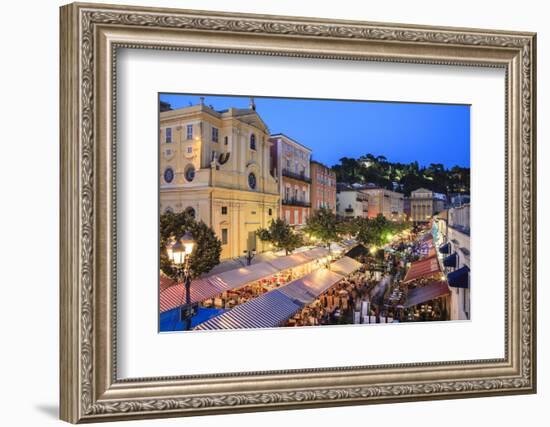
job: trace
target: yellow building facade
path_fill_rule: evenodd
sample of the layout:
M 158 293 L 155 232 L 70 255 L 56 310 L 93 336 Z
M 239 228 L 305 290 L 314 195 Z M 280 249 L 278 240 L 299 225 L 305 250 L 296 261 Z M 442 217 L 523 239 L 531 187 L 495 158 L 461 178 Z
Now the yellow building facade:
M 270 153 L 269 130 L 256 111 L 252 99 L 249 109 L 230 108 L 221 112 L 205 105 L 202 99 L 200 104 L 160 113 L 160 151 L 159 160 L 160 212 L 172 211 L 176 212 L 187 211 L 210 226 L 222 242 L 222 259 L 240 257 L 247 250 L 256 249 L 259 253 L 267 249 L 256 237 L 255 233 L 258 228 L 268 226 L 271 220 L 277 218 L 279 210 L 279 194 L 277 182 L 270 172 Z

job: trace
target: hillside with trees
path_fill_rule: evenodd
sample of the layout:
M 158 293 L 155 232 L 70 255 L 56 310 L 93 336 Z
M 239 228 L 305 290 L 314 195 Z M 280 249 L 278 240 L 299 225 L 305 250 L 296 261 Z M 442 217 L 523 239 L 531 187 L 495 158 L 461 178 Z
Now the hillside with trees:
M 447 169 L 441 163 L 433 163 L 427 166 L 420 166 L 417 161 L 406 164 L 388 161 L 386 157 L 367 154 L 356 159 L 347 157 L 340 158 L 340 163 L 331 167 L 336 172 L 337 182 L 351 184 L 362 184 L 373 183 L 388 189 L 394 189 L 393 182 L 398 186 L 397 190 L 407 195 L 412 191 L 419 188 L 426 188 L 439 193 L 470 193 L 470 168 L 457 166 Z

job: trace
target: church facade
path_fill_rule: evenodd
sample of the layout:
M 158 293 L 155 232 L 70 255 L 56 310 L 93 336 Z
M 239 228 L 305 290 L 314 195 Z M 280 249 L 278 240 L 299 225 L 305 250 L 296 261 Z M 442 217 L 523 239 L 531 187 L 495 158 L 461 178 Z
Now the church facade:
M 258 114 L 252 98 L 248 109 L 231 108 L 219 111 L 205 104 L 202 98 L 199 104 L 160 113 L 160 166 L 159 170 L 160 196 L 160 212 L 172 211 L 177 212 L 186 211 L 212 228 L 222 243 L 222 259 L 239 257 L 249 250 L 255 249 L 259 252 L 269 249 L 256 236 L 256 230 L 261 227 L 267 227 L 272 219 L 277 218 L 279 213 L 279 193 L 277 181 L 270 172 L 270 152 L 269 129 Z

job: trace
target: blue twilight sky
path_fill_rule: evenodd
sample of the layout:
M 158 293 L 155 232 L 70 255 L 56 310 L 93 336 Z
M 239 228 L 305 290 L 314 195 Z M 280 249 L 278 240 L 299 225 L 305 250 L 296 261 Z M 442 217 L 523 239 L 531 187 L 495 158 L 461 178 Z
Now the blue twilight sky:
M 402 103 L 278 98 L 255 98 L 256 110 L 273 133 L 283 133 L 313 150 L 312 158 L 329 166 L 337 164 L 342 157 L 357 157 L 370 153 L 376 156 L 384 155 L 389 161 L 407 163 L 417 160 L 421 166 L 441 162 L 447 169 L 455 165 L 470 167 L 470 105 L 458 105 Z M 205 105 L 212 105 L 216 111 L 232 107 L 248 108 L 250 97 L 205 95 Z M 160 99 L 171 104 L 174 109 L 199 103 L 199 95 L 161 94 Z

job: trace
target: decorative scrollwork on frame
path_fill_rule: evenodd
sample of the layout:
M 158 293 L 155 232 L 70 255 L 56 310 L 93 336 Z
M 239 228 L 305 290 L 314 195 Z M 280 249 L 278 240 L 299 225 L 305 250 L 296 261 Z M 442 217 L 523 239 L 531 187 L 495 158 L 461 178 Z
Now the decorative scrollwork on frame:
M 220 16 L 208 17 L 193 14 L 129 12 L 123 11 L 83 9 L 80 15 L 81 70 L 80 93 L 81 134 L 80 159 L 80 281 L 80 372 L 81 408 L 85 415 L 187 410 L 205 408 L 241 407 L 306 402 L 314 403 L 408 397 L 441 396 L 459 392 L 479 392 L 495 390 L 511 390 L 529 387 L 533 381 L 531 359 L 533 343 L 532 270 L 532 164 L 532 104 L 532 46 L 529 37 L 446 30 L 393 28 L 373 25 L 316 23 L 289 20 L 275 21 L 265 18 Z M 280 391 L 191 397 L 104 402 L 94 402 L 93 383 L 93 300 L 94 183 L 94 27 L 99 24 L 246 33 L 387 41 L 470 46 L 521 48 L 521 225 L 522 229 L 521 254 L 521 350 L 522 365 L 520 377 L 504 379 L 474 380 L 412 384 L 377 385 L 353 388 L 338 388 L 292 391 Z

